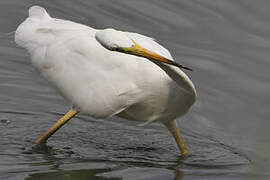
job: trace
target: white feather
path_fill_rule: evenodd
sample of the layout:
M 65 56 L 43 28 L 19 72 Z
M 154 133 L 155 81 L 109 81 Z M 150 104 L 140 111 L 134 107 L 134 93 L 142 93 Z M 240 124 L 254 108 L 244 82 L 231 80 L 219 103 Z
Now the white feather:
M 95 38 L 95 34 L 103 30 L 96 30 L 87 26 L 69 21 L 51 18 L 44 8 L 35 6 L 29 9 L 29 17 L 20 25 L 16 31 L 15 38 L 16 43 L 29 51 L 33 65 L 58 89 L 61 94 L 79 110 L 97 118 L 102 118 L 114 115 L 130 119 L 141 121 L 166 121 L 174 119 L 186 113 L 195 100 L 196 96 L 196 92 L 193 84 L 187 76 L 178 68 L 155 63 L 145 58 L 108 50 L 101 45 Z M 172 59 L 169 51 L 150 38 L 139 34 L 134 33 L 124 32 L 125 36 L 132 38 L 140 45 L 145 48 L 155 52 L 167 58 Z M 115 38 L 121 39 L 121 37 L 108 37 Z

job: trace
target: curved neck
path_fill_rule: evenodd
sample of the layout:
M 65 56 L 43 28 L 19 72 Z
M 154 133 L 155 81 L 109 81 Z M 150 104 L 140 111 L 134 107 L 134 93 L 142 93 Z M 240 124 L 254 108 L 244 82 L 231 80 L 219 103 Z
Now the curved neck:
M 167 73 L 168 76 L 172 79 L 182 88 L 189 94 L 195 98 L 197 97 L 197 95 L 196 90 L 194 85 L 187 75 L 179 68 L 174 66 L 161 63 L 152 61 L 156 64 Z

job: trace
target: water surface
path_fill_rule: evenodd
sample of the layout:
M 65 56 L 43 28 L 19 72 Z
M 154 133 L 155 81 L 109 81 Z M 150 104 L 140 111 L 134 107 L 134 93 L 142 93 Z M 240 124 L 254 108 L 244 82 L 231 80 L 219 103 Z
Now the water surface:
M 269 96 L 270 88 L 270 24 L 270 2 L 265 0 L 254 1 L 250 0 L 201 0 L 176 0 L 124 1 L 116 0 L 112 1 L 60 0 L 47 1 L 35 0 L 0 0 L 0 33 L 13 31 L 26 18 L 28 8 L 34 5 L 44 6 L 52 16 L 82 23 L 95 28 L 104 28 L 111 27 L 122 30 L 137 32 L 153 37 L 170 50 L 176 61 L 193 68 L 194 72 L 187 72 L 195 84 L 198 92 L 198 100 L 186 116 L 178 120 L 190 155 L 186 158 L 180 157 L 173 139 L 167 130 L 157 123 L 144 127 L 134 126 L 134 123 L 116 119 L 98 120 L 79 114 L 49 140 L 46 146 L 35 147 L 32 142 L 38 135 L 54 123 L 70 107 L 65 101 L 38 73 L 31 65 L 28 54 L 16 45 L 12 37 L 0 38 L 0 179 L 52 180 L 65 179 L 108 179 L 112 180 L 121 179 L 133 180 L 144 179 L 166 180 L 195 179 L 219 180 L 236 179 L 270 179 L 269 113 L 270 100 Z

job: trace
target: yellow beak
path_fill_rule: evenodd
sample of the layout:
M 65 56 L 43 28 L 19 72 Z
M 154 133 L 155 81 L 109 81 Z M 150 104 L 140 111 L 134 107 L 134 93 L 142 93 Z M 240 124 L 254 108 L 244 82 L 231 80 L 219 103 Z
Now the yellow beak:
M 192 71 L 193 70 L 189 68 L 181 65 L 175 62 L 160 55 L 154 52 L 148 50 L 144 48 L 139 45 L 133 40 L 134 45 L 130 47 L 117 49 L 117 51 L 122 51 L 122 52 L 135 55 L 147 58 L 151 60 L 153 60 L 168 64 L 181 68 Z

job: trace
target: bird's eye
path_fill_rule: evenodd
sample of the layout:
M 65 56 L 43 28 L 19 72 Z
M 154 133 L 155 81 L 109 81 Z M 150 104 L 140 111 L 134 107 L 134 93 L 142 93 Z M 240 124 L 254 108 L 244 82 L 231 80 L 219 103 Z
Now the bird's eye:
M 116 48 L 115 46 L 114 51 L 121 51 L 121 48 L 117 47 Z

